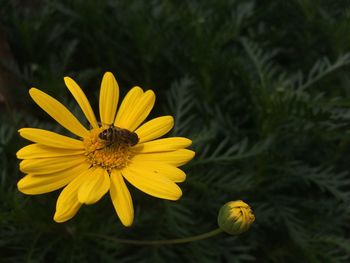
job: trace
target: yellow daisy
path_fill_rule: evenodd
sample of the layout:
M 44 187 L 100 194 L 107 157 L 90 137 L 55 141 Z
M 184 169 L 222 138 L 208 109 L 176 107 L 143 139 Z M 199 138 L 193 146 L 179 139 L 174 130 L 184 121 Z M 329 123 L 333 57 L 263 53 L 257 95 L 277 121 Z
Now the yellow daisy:
M 134 217 L 134 211 L 132 199 L 124 179 L 140 190 L 154 197 L 171 200 L 178 200 L 183 193 L 176 183 L 185 181 L 186 174 L 178 168 L 194 157 L 194 152 L 185 148 L 191 144 L 191 140 L 181 137 L 176 137 L 157 139 L 170 131 L 175 123 L 172 116 L 164 116 L 152 119 L 142 124 L 152 109 L 155 102 L 155 95 L 152 90 L 144 91 L 139 87 L 134 87 L 128 92 L 117 111 L 119 96 L 119 87 L 112 73 L 106 72 L 103 77 L 100 90 L 99 103 L 100 122 L 98 122 L 86 96 L 74 80 L 68 77 L 64 78 L 65 84 L 79 105 L 90 125 L 89 129 L 83 126 L 67 108 L 55 99 L 43 92 L 35 88 L 30 89 L 29 94 L 36 103 L 63 127 L 79 138 L 72 138 L 49 131 L 35 128 L 23 128 L 19 130 L 20 135 L 34 143 L 20 149 L 17 153 L 17 157 L 22 160 L 20 164 L 20 170 L 27 175 L 18 182 L 18 189 L 23 193 L 31 195 L 46 193 L 64 187 L 58 198 L 54 218 L 55 222 L 64 222 L 72 218 L 78 211 L 82 204 L 92 204 L 97 202 L 109 191 L 115 210 L 123 225 L 128 226 L 132 225 Z

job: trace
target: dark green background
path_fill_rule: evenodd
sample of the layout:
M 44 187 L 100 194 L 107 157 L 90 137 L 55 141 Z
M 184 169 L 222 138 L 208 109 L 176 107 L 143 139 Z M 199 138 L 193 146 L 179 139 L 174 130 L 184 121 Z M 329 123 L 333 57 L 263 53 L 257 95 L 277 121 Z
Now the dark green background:
M 100 1 L 10 1 L 0 0 L 0 262 L 167 262 L 348 263 L 350 259 L 349 225 L 350 221 L 350 147 L 349 143 L 350 109 L 350 5 L 349 1 L 306 0 L 274 1 L 253 0 L 201 1 L 142 0 Z M 64 86 L 63 76 L 71 76 L 83 87 L 97 113 L 100 81 L 105 70 L 113 72 L 118 80 L 123 95 L 134 85 L 155 90 L 157 97 L 156 105 L 150 117 L 173 114 L 177 124 L 170 135 L 192 138 L 197 157 L 183 168 L 189 177 L 181 184 L 184 194 L 178 202 L 165 201 L 148 196 L 130 186 L 135 206 L 135 221 L 132 228 L 124 228 L 118 220 L 108 195 L 95 205 L 83 207 L 75 217 L 67 223 L 57 224 L 52 219 L 59 191 L 39 196 L 25 196 L 16 190 L 16 183 L 23 176 L 18 170 L 17 150 L 28 142 L 18 137 L 17 129 L 24 127 L 38 127 L 65 133 L 51 118 L 34 104 L 26 91 L 34 85 L 60 100 L 84 122 L 83 116 Z M 208 240 L 182 245 L 156 246 L 135 246 L 119 244 L 100 238 L 87 237 L 87 232 L 105 236 L 136 239 L 167 239 L 199 234 L 216 228 L 216 213 L 226 201 L 241 199 L 252 205 L 257 220 L 248 232 L 236 237 L 223 234 Z

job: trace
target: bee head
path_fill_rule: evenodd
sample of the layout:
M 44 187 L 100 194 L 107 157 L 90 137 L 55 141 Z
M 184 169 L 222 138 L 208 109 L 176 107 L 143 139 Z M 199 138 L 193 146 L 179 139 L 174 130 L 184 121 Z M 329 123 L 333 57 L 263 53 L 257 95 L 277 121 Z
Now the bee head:
M 113 129 L 111 128 L 109 128 L 104 130 L 98 135 L 100 139 L 105 140 L 109 140 L 107 139 L 111 136 L 110 135 L 113 131 Z

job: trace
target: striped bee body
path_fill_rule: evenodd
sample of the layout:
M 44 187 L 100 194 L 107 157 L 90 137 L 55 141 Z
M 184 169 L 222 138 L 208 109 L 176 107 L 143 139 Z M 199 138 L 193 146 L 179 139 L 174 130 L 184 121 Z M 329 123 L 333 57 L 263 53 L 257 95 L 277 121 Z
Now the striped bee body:
M 98 135 L 100 139 L 106 141 L 106 145 L 108 146 L 115 145 L 121 145 L 132 146 L 136 145 L 139 141 L 138 135 L 134 132 L 129 131 L 129 130 L 111 125 L 110 127 L 104 130 Z

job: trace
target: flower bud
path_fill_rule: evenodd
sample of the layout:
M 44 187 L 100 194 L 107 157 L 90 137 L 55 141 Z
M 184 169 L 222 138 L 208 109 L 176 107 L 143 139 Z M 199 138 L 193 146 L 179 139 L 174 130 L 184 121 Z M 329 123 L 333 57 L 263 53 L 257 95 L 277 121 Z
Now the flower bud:
M 231 201 L 222 206 L 219 212 L 218 217 L 218 224 L 221 229 L 228 234 L 235 235 L 239 234 L 248 230 L 255 219 L 253 212 L 249 205 L 244 202 L 240 200 L 235 201 Z

